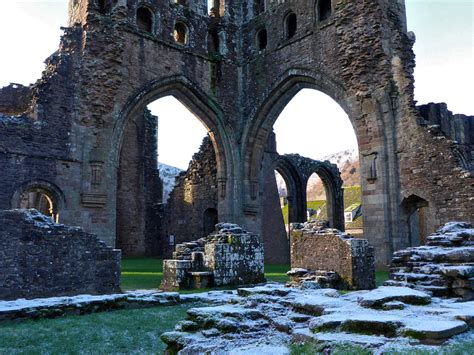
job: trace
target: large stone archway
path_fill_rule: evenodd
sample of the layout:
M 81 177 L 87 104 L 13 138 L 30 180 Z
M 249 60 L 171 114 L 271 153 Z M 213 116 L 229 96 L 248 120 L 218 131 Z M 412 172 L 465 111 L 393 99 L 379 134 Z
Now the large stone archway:
M 127 123 L 143 120 L 144 106 L 161 96 L 173 95 L 193 112 L 208 129 L 216 154 L 218 168 L 219 220 L 237 223 L 254 232 L 261 232 L 262 168 L 264 148 L 278 114 L 300 89 L 309 88 L 321 91 L 333 98 L 348 114 L 358 140 L 360 154 L 366 237 L 374 244 L 378 265 L 387 265 L 392 251 L 409 246 L 409 236 L 401 201 L 410 196 L 423 196 L 426 201 L 426 232 L 430 233 L 448 220 L 463 219 L 473 223 L 473 177 L 466 169 L 470 164 L 460 161 L 456 133 L 431 128 L 437 109 L 424 110 L 420 116 L 413 97 L 414 36 L 407 32 L 404 0 L 331 1 L 322 16 L 314 0 L 267 1 L 264 11 L 254 11 L 254 1 L 220 0 L 219 11 L 208 14 L 205 0 L 188 1 L 184 4 L 167 1 L 118 0 L 101 7 L 97 0 L 70 0 L 69 26 L 62 37 L 59 51 L 49 58 L 42 78 L 30 88 L 11 86 L 0 91 L 0 165 L 3 169 L 0 181 L 0 209 L 11 208 L 11 198 L 18 186 L 32 180 L 43 180 L 58 187 L 68 202 L 61 219 L 63 223 L 82 226 L 112 246 L 116 243 L 117 176 Z M 289 37 L 284 19 L 290 11 L 298 17 Z M 176 23 L 182 23 L 187 30 L 184 42 L 173 35 Z M 257 34 L 264 29 L 267 35 L 265 46 L 256 42 Z M 469 152 L 472 142 L 463 138 L 463 149 Z M 215 36 L 215 45 L 208 46 L 209 32 Z

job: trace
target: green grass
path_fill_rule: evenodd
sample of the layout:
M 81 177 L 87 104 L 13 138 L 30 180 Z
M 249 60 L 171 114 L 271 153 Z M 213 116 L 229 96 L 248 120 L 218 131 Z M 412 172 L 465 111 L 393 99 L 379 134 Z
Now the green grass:
M 159 288 L 163 275 L 163 260 L 154 258 L 123 258 L 122 262 L 121 283 L 122 290 L 151 289 Z M 290 270 L 290 265 L 285 265 L 265 264 L 265 276 L 268 281 L 279 282 L 286 282 L 288 279 L 286 272 Z M 195 290 L 193 291 L 183 291 L 183 293 L 196 292 Z M 209 290 L 205 289 L 198 292 L 205 292 Z M 221 288 L 225 290 L 230 288 Z
M 163 260 L 154 258 L 122 258 L 121 286 L 122 290 L 150 289 L 159 288 L 163 275 Z
M 389 271 L 383 270 L 377 270 L 376 273 L 376 286 L 379 287 L 383 285 L 383 283 L 389 279 Z
M 265 264 L 265 276 L 267 280 L 267 281 L 278 282 L 286 282 L 288 281 L 288 277 L 286 274 L 291 268 L 289 264 Z
M 177 322 L 186 318 L 186 310 L 196 305 L 186 304 L 187 305 L 165 306 L 154 308 L 108 312 L 79 316 L 71 316 L 53 319 L 43 319 L 35 321 L 0 323 L 0 354 L 80 354 L 145 353 L 154 354 L 163 353 L 166 345 L 160 341 L 160 335 L 164 332 L 172 330 Z

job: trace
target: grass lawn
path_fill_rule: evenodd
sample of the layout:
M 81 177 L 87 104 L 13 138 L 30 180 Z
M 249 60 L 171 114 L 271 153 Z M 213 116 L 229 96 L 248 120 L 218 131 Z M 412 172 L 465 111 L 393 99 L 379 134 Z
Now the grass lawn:
M 123 310 L 79 316 L 69 316 L 64 318 L 33 320 L 21 322 L 0 323 L 0 354 L 103 354 L 132 353 L 163 354 L 166 345 L 160 341 L 160 335 L 164 332 L 173 330 L 177 322 L 186 318 L 186 310 L 196 305 L 186 304 L 182 305 L 133 310 Z
M 123 258 L 122 263 L 121 284 L 122 290 L 151 289 L 159 287 L 163 274 L 163 263 L 162 259 L 148 258 Z M 286 282 L 288 279 L 286 272 L 290 270 L 290 265 L 282 264 L 265 264 L 265 276 L 267 281 L 280 282 Z M 376 271 L 376 282 L 377 286 L 380 286 L 388 279 L 389 273 L 388 271 Z
M 129 290 L 158 288 L 161 282 L 163 275 L 163 259 L 145 258 L 124 258 L 122 261 L 121 284 L 121 288 L 125 291 Z M 268 281 L 281 282 L 286 282 L 288 279 L 286 272 L 290 270 L 290 265 L 265 264 L 265 276 Z

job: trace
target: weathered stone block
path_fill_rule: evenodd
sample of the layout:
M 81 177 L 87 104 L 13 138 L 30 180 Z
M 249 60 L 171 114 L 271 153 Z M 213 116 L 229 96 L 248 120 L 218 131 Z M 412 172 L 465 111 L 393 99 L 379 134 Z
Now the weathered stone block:
M 371 289 L 375 287 L 375 272 L 373 248 L 370 245 L 367 240 L 353 238 L 334 229 L 326 229 L 322 230 L 316 226 L 314 229 L 312 223 L 307 223 L 303 225 L 295 225 L 300 229 L 293 229 L 291 235 L 291 264 L 292 268 L 305 269 L 311 271 L 317 271 L 322 270 L 336 272 L 344 281 L 346 285 L 341 288 L 360 289 Z

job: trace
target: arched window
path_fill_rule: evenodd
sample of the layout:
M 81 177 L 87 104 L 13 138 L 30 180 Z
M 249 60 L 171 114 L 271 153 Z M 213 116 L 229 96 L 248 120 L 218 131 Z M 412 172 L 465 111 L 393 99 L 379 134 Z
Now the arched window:
M 263 51 L 267 46 L 268 42 L 267 37 L 267 31 L 266 29 L 262 29 L 258 31 L 256 41 L 257 39 L 257 46 L 259 51 Z
M 177 22 L 175 25 L 173 34 L 175 42 L 179 44 L 184 45 L 188 44 L 189 40 L 189 32 L 188 28 L 185 24 L 181 22 Z
M 137 11 L 136 18 L 138 28 L 143 31 L 151 33 L 153 28 L 153 16 L 151 12 L 148 8 L 144 7 L 140 7 Z
M 291 13 L 286 16 L 285 21 L 285 30 L 286 38 L 288 39 L 292 38 L 296 34 L 297 28 L 297 17 L 295 13 Z
M 47 216 L 50 216 L 57 224 L 59 217 L 58 208 L 56 199 L 53 193 L 44 188 L 40 187 L 33 187 L 27 189 L 21 194 L 19 204 L 19 208 L 26 209 L 35 209 Z
M 319 0 L 317 6 L 318 19 L 320 22 L 326 20 L 330 17 L 332 13 L 332 9 L 331 0 Z

